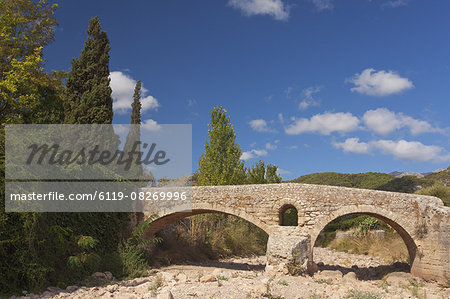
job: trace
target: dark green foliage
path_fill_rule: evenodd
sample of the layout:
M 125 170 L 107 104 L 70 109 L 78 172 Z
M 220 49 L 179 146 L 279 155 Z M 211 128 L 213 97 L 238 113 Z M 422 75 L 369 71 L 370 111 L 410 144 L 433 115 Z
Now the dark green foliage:
M 281 183 L 282 178 L 277 173 L 278 166 L 269 164 L 266 167 L 265 164 L 261 159 L 259 162 L 249 168 L 246 168 L 246 183 L 251 184 L 258 184 L 277 183 Z
M 133 101 L 131 105 L 132 109 L 129 131 L 125 142 L 124 149 L 123 149 L 125 153 L 130 153 L 135 143 L 140 141 L 141 108 L 140 97 L 141 99 L 141 81 L 137 81 L 135 88 L 133 97 Z M 142 165 L 135 165 L 135 163 L 129 171 L 128 177 L 141 178 L 144 172 Z M 140 152 L 140 146 L 136 147 L 136 152 Z M 135 157 L 134 160 L 140 157 Z M 134 172 L 132 175 L 130 172 Z
M 337 186 L 350 187 L 354 188 L 375 189 L 385 185 L 389 182 L 395 178 L 390 175 L 382 173 L 374 173 L 374 172 L 355 174 L 350 174 L 330 172 L 326 172 L 324 173 L 316 173 L 303 176 L 293 180 L 290 182 L 300 183 L 315 184 Z
M 440 198 L 443 202 L 445 206 L 450 206 L 450 186 L 445 186 L 441 183 L 438 181 L 433 185 L 429 187 L 424 188 L 416 192 L 417 194 L 434 196 Z
M 110 51 L 109 41 L 106 32 L 101 31 L 101 26 L 98 17 L 95 17 L 90 20 L 87 32 L 88 36 L 80 56 L 72 61 L 72 68 L 69 73 L 66 85 L 67 90 L 64 102 L 65 116 L 65 123 L 72 124 L 112 124 L 113 112 L 111 93 L 112 91 L 109 85 L 109 49 Z
M 417 186 L 422 182 L 424 182 L 424 179 L 420 179 L 414 176 L 403 176 L 405 177 L 398 178 L 394 178 L 386 184 L 379 186 L 375 189 L 379 190 L 388 191 L 399 192 L 408 193 L 412 193 L 417 190 Z
M 158 237 L 153 237 L 149 239 L 144 239 L 143 236 L 145 232 L 153 221 L 159 217 L 157 215 L 153 215 L 139 224 L 134 230 L 129 238 L 123 243 L 119 245 L 119 253 L 123 268 L 123 274 L 129 278 L 133 278 L 145 275 L 149 265 L 150 256 L 149 251 L 145 249 L 150 245 L 155 243 L 159 243 L 163 240 Z
M 205 142 L 205 151 L 202 155 L 199 162 L 198 177 L 198 181 L 199 185 L 230 185 L 241 184 L 245 182 L 244 163 L 240 160 L 241 152 L 241 148 L 235 142 L 236 136 L 233 127 L 230 122 L 230 118 L 226 116 L 226 111 L 222 107 L 216 106 L 211 110 L 211 122 L 208 126 L 208 130 L 209 142 Z
M 283 213 L 282 224 L 284 226 L 297 226 L 298 224 L 298 211 L 294 208 L 289 208 Z

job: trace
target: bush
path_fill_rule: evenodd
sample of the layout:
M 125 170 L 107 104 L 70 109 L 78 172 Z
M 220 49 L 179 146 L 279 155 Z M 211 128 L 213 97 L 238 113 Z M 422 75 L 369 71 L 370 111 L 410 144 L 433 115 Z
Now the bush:
M 150 244 L 159 243 L 163 240 L 157 236 L 149 239 L 142 239 L 145 232 L 150 225 L 158 216 L 154 214 L 137 226 L 133 231 L 130 237 L 124 242 L 119 245 L 118 250 L 122 265 L 122 272 L 125 277 L 132 278 L 139 277 L 146 274 L 148 268 L 151 257 L 147 248 Z
M 429 187 L 424 188 L 416 192 L 417 194 L 434 196 L 440 198 L 443 202 L 445 206 L 450 206 L 450 188 L 449 186 L 445 186 L 441 183 L 435 183 L 435 184 Z

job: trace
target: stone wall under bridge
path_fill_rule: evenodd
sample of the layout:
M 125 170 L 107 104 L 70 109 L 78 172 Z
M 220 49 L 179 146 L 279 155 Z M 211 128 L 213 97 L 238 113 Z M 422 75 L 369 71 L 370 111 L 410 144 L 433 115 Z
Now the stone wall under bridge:
M 340 187 L 291 183 L 276 184 L 221 186 L 192 186 L 192 212 L 159 213 L 159 218 L 151 224 L 148 234 L 152 234 L 182 218 L 202 213 L 217 212 L 238 216 L 256 225 L 268 233 L 267 256 L 266 271 L 283 271 L 288 263 L 294 259 L 308 268 L 309 273 L 317 271 L 313 259 L 313 246 L 320 232 L 329 222 L 341 216 L 353 214 L 366 214 L 382 220 L 394 228 L 404 240 L 410 255 L 411 273 L 428 280 L 443 280 L 450 275 L 450 207 L 444 207 L 442 201 L 435 197 L 410 194 Z M 298 227 L 280 226 L 280 215 L 288 206 L 297 208 L 298 214 Z

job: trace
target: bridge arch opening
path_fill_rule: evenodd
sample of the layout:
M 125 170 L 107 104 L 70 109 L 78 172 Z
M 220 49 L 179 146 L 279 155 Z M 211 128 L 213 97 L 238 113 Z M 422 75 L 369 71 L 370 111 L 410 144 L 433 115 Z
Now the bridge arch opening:
M 334 270 L 339 270 L 345 274 L 348 272 L 355 272 L 360 279 L 365 279 L 380 278 L 387 273 L 401 271 L 409 272 L 413 265 L 417 250 L 417 246 L 411 236 L 404 227 L 390 218 L 380 214 L 372 212 L 354 212 L 352 213 L 345 213 L 338 216 L 334 216 L 331 220 L 321 222 L 318 230 L 312 233 L 311 238 L 311 255 L 310 259 L 317 263 L 319 270 L 329 269 Z M 328 247 L 340 251 L 362 255 L 373 256 L 365 261 L 363 258 L 359 259 L 356 256 L 354 260 L 338 253 L 332 258 L 332 262 L 326 260 L 330 258 L 328 249 L 323 249 L 323 247 Z M 360 265 L 356 265 L 359 261 Z
M 212 260 L 236 256 L 247 257 L 252 256 L 265 256 L 268 238 L 267 227 L 257 219 L 253 219 L 250 215 L 228 211 L 212 209 L 195 209 L 188 212 L 178 212 L 162 216 L 154 221 L 146 232 L 146 236 L 158 235 L 162 237 L 163 241 L 155 250 L 155 256 L 162 257 L 170 256 L 169 260 L 176 262 Z M 263 258 L 249 259 L 249 268 L 243 266 L 245 270 L 262 270 L 266 267 Z M 239 261 L 228 264 L 224 263 L 223 267 L 239 267 Z
M 298 226 L 298 211 L 294 205 L 290 204 L 285 204 L 280 208 L 279 213 L 279 225 L 284 226 Z

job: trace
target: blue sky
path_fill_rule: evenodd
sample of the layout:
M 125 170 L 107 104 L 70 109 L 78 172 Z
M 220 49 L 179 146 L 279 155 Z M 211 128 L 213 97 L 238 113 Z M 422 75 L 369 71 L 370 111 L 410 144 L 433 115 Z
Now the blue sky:
M 207 125 L 210 119 L 209 112 L 214 105 L 221 105 L 227 110 L 233 124 L 247 165 L 252 165 L 260 159 L 279 166 L 284 179 L 291 179 L 307 173 L 330 171 L 358 173 L 370 171 L 389 172 L 396 170 L 425 172 L 448 167 L 450 163 L 450 101 L 450 34 L 450 1 L 398 0 L 236 0 L 211 1 L 159 0 L 101 1 L 72 0 L 60 2 L 56 15 L 59 22 L 55 41 L 44 50 L 48 69 L 70 70 L 71 59 L 78 56 L 83 46 L 90 17 L 99 16 L 103 28 L 108 34 L 111 43 L 110 64 L 116 123 L 129 123 L 131 96 L 136 80 L 141 80 L 145 89 L 143 119 L 146 125 L 191 123 L 193 130 L 193 165 L 195 170 L 207 137 Z

